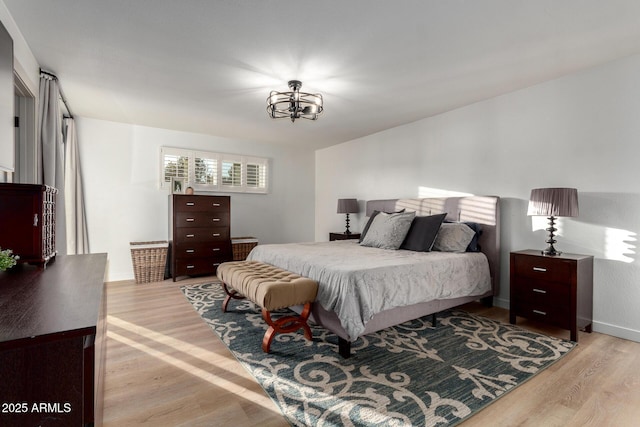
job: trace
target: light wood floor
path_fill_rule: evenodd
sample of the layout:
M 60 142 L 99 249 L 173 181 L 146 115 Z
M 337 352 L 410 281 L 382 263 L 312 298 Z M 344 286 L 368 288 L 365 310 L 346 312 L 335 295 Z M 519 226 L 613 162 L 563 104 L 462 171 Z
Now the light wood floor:
M 104 412 L 104 425 L 109 427 L 145 424 L 154 426 L 288 426 L 275 405 L 191 307 L 179 289 L 180 285 L 205 282 L 206 278 L 135 285 L 132 281 L 107 283 L 108 328 Z M 523 385 L 506 395 L 465 422 L 463 426 L 640 426 L 640 344 L 597 333 L 588 334 L 580 332 L 578 347 L 567 356 Z M 487 309 L 478 304 L 470 304 L 466 309 L 508 323 L 508 310 L 496 308 Z M 568 339 L 568 331 L 547 328 L 539 329 L 523 320 L 519 320 L 519 325 Z

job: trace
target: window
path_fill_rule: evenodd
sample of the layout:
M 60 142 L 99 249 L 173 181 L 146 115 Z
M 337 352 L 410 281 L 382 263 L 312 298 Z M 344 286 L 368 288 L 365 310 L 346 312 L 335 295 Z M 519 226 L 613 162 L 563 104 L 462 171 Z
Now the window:
M 182 178 L 197 190 L 206 191 L 246 192 L 268 193 L 268 159 L 220 153 L 195 151 L 168 147 L 161 147 L 161 188 L 169 188 L 172 177 Z

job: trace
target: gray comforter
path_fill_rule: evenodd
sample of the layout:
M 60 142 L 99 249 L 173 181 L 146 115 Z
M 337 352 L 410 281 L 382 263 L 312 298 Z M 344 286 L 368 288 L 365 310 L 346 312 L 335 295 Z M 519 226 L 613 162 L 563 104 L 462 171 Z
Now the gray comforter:
M 483 253 L 416 252 L 403 250 L 388 250 L 361 246 L 354 239 L 342 241 L 287 244 L 257 245 L 249 255 L 247 259 L 265 262 L 317 281 L 319 285 L 317 300 L 325 309 L 336 313 L 347 333 L 354 339 L 364 331 L 365 325 L 374 315 L 387 309 L 440 299 L 447 299 L 465 296 L 482 295 L 491 289 L 491 283 L 488 262 Z

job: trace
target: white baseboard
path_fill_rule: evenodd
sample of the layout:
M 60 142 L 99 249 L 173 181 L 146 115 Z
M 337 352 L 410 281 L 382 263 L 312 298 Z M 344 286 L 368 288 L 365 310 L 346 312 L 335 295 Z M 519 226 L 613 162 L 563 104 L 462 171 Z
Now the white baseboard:
M 640 331 L 635 330 L 609 324 L 603 322 L 599 322 L 593 321 L 593 331 L 596 332 L 610 335 L 616 337 L 633 341 L 640 342 Z

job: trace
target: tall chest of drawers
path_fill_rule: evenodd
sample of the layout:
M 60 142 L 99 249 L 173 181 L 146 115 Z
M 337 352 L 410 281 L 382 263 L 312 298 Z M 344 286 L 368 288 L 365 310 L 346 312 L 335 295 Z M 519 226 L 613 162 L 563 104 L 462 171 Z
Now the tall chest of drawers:
M 54 260 L 57 253 L 56 248 L 55 230 L 56 224 L 56 195 L 59 191 L 51 186 L 29 184 L 1 183 L 0 188 L 0 223 L 2 227 L 0 234 L 0 248 L 5 249 L 10 249 L 20 257 L 20 262 L 26 262 L 43 266 Z
M 169 236 L 171 243 L 171 255 L 170 264 L 173 281 L 179 276 L 192 275 L 215 274 L 218 265 L 226 261 L 232 261 L 232 249 L 230 235 L 230 196 L 184 195 L 172 194 L 169 205 L 171 221 Z
M 544 256 L 538 250 L 525 250 L 510 253 L 510 323 L 515 324 L 517 315 L 569 330 L 571 341 L 577 341 L 579 329 L 591 332 L 592 326 L 593 284 L 593 256 L 564 253 L 556 256 Z

